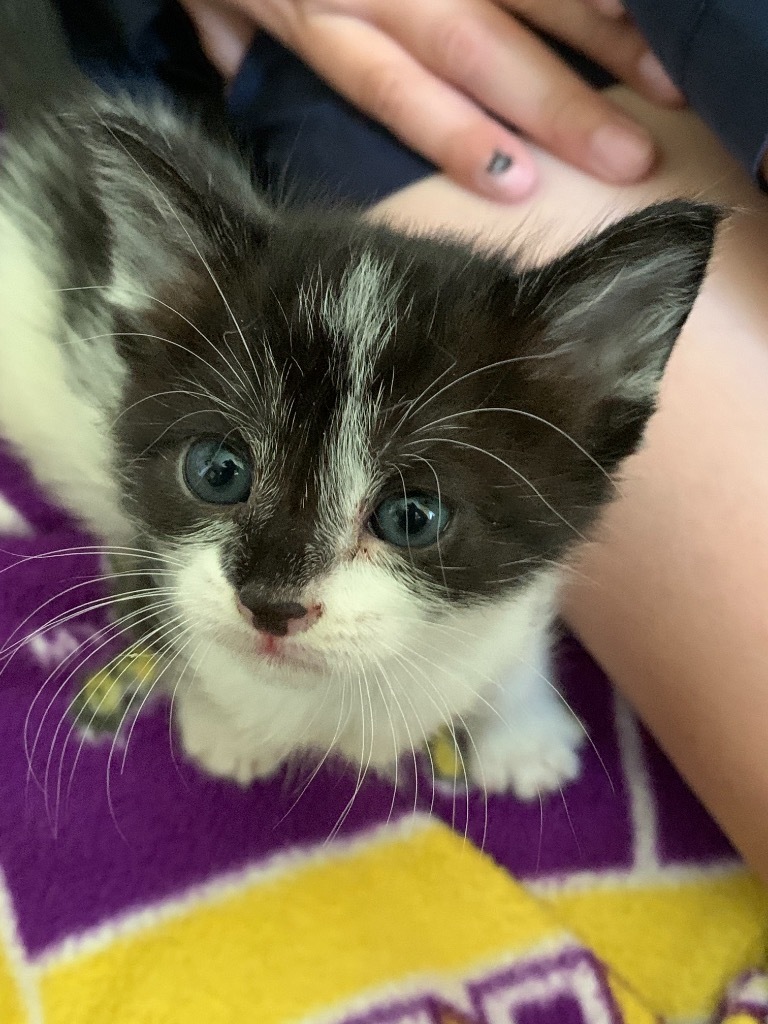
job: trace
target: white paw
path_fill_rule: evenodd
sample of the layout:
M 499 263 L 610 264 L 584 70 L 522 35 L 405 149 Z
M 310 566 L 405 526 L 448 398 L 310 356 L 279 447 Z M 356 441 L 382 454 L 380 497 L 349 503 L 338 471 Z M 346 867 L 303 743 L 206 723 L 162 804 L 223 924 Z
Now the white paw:
M 211 704 L 194 701 L 181 701 L 177 708 L 176 722 L 184 752 L 212 776 L 232 780 L 245 787 L 255 780 L 268 778 L 278 769 L 283 759 L 283 755 L 262 742 L 252 733 L 239 731 L 230 718 L 221 714 Z
M 470 759 L 470 771 L 473 782 L 491 792 L 513 791 L 520 799 L 531 800 L 558 790 L 579 776 L 581 764 L 579 750 L 585 738 L 581 725 L 564 709 L 551 709 L 539 719 L 527 715 L 507 724 L 499 721 L 493 722 L 473 736 L 478 750 L 473 750 Z

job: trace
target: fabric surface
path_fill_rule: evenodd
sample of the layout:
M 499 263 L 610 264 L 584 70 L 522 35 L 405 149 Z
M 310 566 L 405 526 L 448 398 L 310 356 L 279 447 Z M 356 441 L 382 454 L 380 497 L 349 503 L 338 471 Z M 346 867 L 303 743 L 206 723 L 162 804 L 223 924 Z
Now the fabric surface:
M 87 538 L 41 496 L 17 463 L 0 453 L 0 637 L 5 653 L 0 681 L 0 1017 L 4 1024 L 242 1024 L 610 1024 L 715 1018 L 738 1024 L 767 1019 L 768 894 L 747 870 L 583 650 L 565 638 L 559 660 L 566 693 L 590 732 L 582 776 L 562 793 L 532 805 L 496 795 L 487 801 L 446 778 L 433 785 L 427 759 L 396 795 L 386 782 L 368 779 L 356 795 L 356 776 L 326 765 L 314 778 L 296 771 L 246 789 L 204 777 L 172 744 L 167 705 L 148 703 L 136 720 L 129 714 L 119 740 L 101 729 L 144 701 L 145 690 L 132 685 L 153 673 L 147 660 L 115 661 L 107 673 L 97 671 L 121 651 L 102 609 L 98 561 Z M 440 767 L 451 759 L 437 746 L 434 757 Z

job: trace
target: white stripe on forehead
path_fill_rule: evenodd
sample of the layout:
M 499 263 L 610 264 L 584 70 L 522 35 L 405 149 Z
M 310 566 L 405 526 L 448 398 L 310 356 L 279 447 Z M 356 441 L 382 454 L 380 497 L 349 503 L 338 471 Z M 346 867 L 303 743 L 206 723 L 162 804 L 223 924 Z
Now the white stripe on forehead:
M 351 542 L 358 509 L 370 492 L 373 482 L 374 468 L 370 452 L 370 436 L 379 407 L 379 397 L 371 393 L 376 363 L 383 349 L 394 332 L 397 320 L 397 300 L 402 281 L 392 281 L 392 262 L 382 260 L 366 250 L 356 262 L 345 270 L 337 290 L 329 289 L 323 293 L 320 310 L 321 324 L 336 344 L 338 353 L 347 356 L 336 428 L 328 443 L 326 462 L 320 482 L 321 503 L 319 525 L 326 537 L 341 545 Z
M 330 290 L 324 291 L 320 310 L 321 322 L 331 338 L 343 345 L 348 354 L 350 383 L 354 386 L 361 386 L 372 374 L 376 359 L 395 328 L 397 308 L 396 304 L 401 282 L 391 283 L 392 265 L 366 250 L 355 264 L 345 269 L 337 294 Z

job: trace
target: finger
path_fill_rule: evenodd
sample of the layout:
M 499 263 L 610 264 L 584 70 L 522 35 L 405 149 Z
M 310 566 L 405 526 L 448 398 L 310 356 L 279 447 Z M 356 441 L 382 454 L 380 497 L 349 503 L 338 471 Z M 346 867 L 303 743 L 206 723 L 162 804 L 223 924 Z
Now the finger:
M 293 41 L 303 58 L 340 93 L 463 186 L 497 201 L 517 201 L 529 195 L 537 182 L 537 170 L 532 156 L 522 140 L 450 85 L 431 74 L 396 43 L 373 26 L 356 19 L 336 15 L 315 17 L 311 33 Z
M 219 72 L 226 81 L 231 81 L 236 75 L 255 34 L 255 24 L 253 20 L 239 11 L 211 0 L 180 0 L 194 26 L 202 49 L 209 61 Z
M 453 84 L 503 121 L 516 126 L 560 158 L 607 181 L 620 184 L 638 181 L 650 171 L 655 159 L 655 144 L 647 130 L 628 118 L 601 95 L 588 87 L 555 53 L 512 16 L 484 0 L 431 0 L 428 13 L 419 3 L 400 6 L 394 18 L 388 0 L 381 0 L 376 12 L 382 26 L 435 75 Z
M 650 100 L 668 105 L 680 105 L 685 101 L 683 96 L 650 49 L 639 31 L 630 21 L 607 18 L 581 0 L 502 0 L 502 5 L 531 24 L 566 43 L 587 56 Z

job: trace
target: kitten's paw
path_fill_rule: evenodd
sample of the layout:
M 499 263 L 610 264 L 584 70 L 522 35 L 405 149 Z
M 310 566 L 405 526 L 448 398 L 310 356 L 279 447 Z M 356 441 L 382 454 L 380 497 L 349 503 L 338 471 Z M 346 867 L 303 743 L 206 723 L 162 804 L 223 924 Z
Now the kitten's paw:
M 209 774 L 215 777 L 232 780 L 245 787 L 257 779 L 266 779 L 275 773 L 282 761 L 282 755 L 262 744 L 252 734 L 238 731 L 230 719 L 218 713 L 207 704 L 203 707 L 196 702 L 186 701 L 178 705 L 176 721 L 184 752 Z
M 579 751 L 585 737 L 582 727 L 564 708 L 557 713 L 548 715 L 543 721 L 528 720 L 508 725 L 497 722 L 475 737 L 476 748 L 470 758 L 470 772 L 473 782 L 491 792 L 513 791 L 520 799 L 531 800 L 559 790 L 566 784 L 576 779 L 580 773 L 581 763 Z

